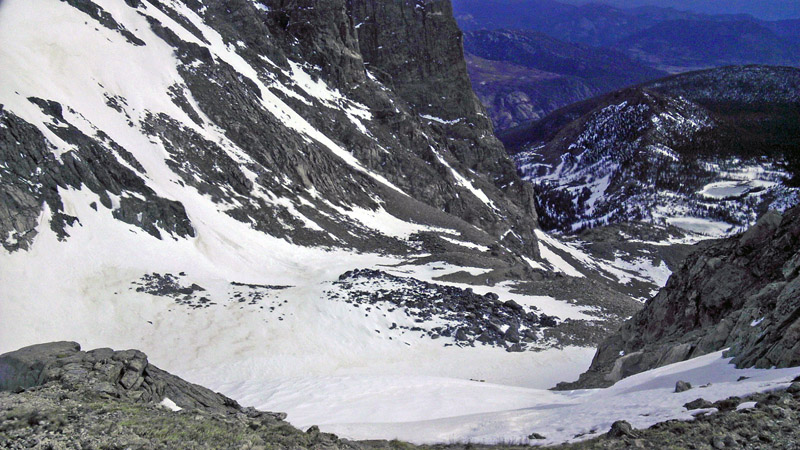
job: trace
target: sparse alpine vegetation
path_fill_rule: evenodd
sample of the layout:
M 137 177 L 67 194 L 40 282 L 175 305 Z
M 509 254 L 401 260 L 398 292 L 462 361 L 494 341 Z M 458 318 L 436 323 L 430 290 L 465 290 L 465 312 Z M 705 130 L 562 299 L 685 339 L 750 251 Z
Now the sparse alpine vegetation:
M 679 75 L 648 83 L 566 107 L 535 123 L 502 133 L 502 138 L 512 151 L 525 178 L 536 185 L 538 206 L 543 227 L 569 232 L 606 224 L 638 220 L 674 225 L 690 231 L 711 236 L 727 235 L 743 230 L 770 208 L 782 211 L 799 201 L 797 191 L 789 187 L 797 149 L 800 145 L 800 99 L 797 93 L 800 86 L 800 69 L 747 66 L 716 69 Z

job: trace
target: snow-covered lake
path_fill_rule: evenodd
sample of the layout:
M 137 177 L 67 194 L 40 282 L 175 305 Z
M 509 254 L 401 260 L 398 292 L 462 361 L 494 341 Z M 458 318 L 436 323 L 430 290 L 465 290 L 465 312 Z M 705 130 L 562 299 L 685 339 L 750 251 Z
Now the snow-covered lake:
M 764 189 L 776 186 L 777 182 L 768 181 L 756 179 L 752 180 L 721 181 L 708 184 L 701 189 L 698 194 L 706 198 L 718 200 L 733 198 L 737 198 L 759 189 Z
M 732 225 L 727 223 L 704 218 L 692 217 L 671 217 L 666 220 L 669 224 L 690 232 L 711 237 L 722 237 L 730 233 L 733 227 Z

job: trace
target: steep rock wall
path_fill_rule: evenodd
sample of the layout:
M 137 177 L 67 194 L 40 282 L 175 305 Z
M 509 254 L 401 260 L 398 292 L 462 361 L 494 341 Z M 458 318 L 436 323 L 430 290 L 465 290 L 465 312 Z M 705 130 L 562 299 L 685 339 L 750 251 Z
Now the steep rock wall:
M 600 345 L 590 368 L 577 383 L 559 385 L 563 389 L 606 386 L 633 374 L 728 348 L 728 355 L 738 367 L 791 367 L 800 365 L 800 207 L 794 207 L 782 216 L 773 211 L 764 216 L 758 223 L 744 234 L 715 243 L 695 252 L 670 279 L 666 287 L 652 299 L 615 334 Z

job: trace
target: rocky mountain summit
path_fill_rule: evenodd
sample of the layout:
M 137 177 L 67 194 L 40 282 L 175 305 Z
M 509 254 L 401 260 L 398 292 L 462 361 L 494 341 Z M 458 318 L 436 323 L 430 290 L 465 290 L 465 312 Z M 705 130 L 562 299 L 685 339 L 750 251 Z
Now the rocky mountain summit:
M 696 251 L 670 279 L 666 287 L 653 298 L 614 335 L 600 345 L 590 368 L 577 383 L 559 385 L 563 388 L 608 386 L 621 379 L 640 372 L 727 348 L 737 367 L 791 367 L 800 365 L 800 224 L 800 207 L 795 207 L 782 215 L 772 210 L 744 234 L 714 243 Z
M 797 114 L 800 69 L 745 65 L 677 75 L 578 103 L 562 109 L 537 122 L 504 132 L 501 137 L 512 151 L 525 178 L 536 184 L 540 220 L 544 228 L 572 232 L 605 224 L 640 220 L 677 226 L 701 234 L 719 236 L 743 230 L 769 209 L 784 210 L 798 201 L 797 191 L 786 186 L 794 168 L 788 163 L 794 160 L 800 134 L 800 118 Z

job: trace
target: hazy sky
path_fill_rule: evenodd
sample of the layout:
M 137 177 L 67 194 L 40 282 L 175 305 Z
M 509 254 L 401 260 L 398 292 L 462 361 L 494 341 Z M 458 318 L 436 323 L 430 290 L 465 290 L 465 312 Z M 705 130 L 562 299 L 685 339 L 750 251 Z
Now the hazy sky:
M 581 4 L 588 3 L 604 3 L 622 7 L 630 7 L 648 5 L 671 7 L 699 12 L 712 14 L 727 13 L 748 13 L 758 17 L 771 20 L 790 19 L 800 18 L 800 0 L 559 0 L 565 3 Z

